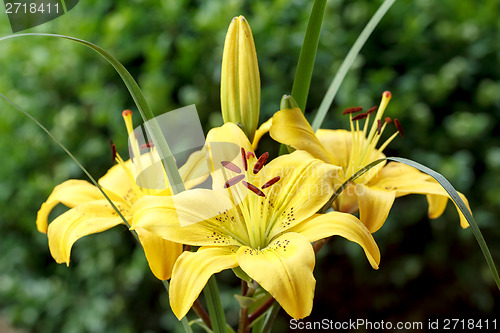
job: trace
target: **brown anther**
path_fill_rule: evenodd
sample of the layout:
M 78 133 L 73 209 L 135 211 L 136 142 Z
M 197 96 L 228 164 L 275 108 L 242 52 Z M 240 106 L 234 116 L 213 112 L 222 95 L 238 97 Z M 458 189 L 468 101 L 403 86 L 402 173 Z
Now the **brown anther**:
M 249 157 L 255 157 L 254 153 L 250 151 L 249 150 L 246 154 L 246 158 L 249 159 L 251 158 Z
M 352 121 L 357 121 L 365 118 L 369 115 L 366 113 L 362 113 L 357 115 L 353 117 L 352 116 Z
M 389 124 L 393 121 L 392 120 L 390 117 L 386 117 L 385 120 L 386 123 Z
M 224 188 L 228 188 L 236 184 L 243 179 L 244 179 L 245 175 L 241 174 L 242 175 L 238 175 L 230 179 L 224 184 Z
M 378 106 L 375 106 L 371 108 L 366 112 L 368 114 L 366 115 L 371 115 L 373 113 L 377 110 Z
M 402 138 L 403 136 L 404 138 L 404 132 L 401 124 L 399 120 L 395 118 L 394 121 L 394 123 L 398 131 Z
M 364 109 L 361 107 L 350 107 L 346 109 L 345 109 L 342 114 L 343 115 L 349 114 L 361 111 Z
M 267 160 L 269 156 L 269 154 L 268 152 L 264 152 L 259 158 L 255 164 L 253 169 L 253 173 L 256 174 L 262 169 Z
M 381 133 L 381 131 L 382 123 L 380 119 L 378 119 L 377 122 L 377 134 L 380 135 Z
M 241 169 L 236 165 L 233 163 L 229 161 L 222 161 L 221 163 L 223 167 L 237 173 L 241 173 Z
M 241 152 L 243 164 L 245 171 L 247 171 L 248 165 L 247 166 L 246 154 L 245 150 L 242 146 L 241 148 Z
M 265 197 L 265 195 L 260 189 L 253 185 L 245 181 L 242 181 L 242 184 L 248 188 L 250 190 L 259 196 L 264 197 Z
M 262 189 L 268 188 L 269 187 L 276 183 L 276 182 L 280 180 L 280 176 L 277 176 L 273 178 L 265 183 L 262 187 Z
M 116 147 L 112 140 L 110 140 L 111 149 L 112 155 L 112 163 L 114 163 L 117 155 L 117 152 Z

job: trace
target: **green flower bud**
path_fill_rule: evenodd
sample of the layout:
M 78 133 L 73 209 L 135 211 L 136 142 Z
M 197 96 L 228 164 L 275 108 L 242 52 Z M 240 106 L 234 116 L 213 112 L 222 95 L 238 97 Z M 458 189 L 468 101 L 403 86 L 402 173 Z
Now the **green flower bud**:
M 260 104 L 260 78 L 256 52 L 253 38 L 250 27 L 243 16 L 233 18 L 228 30 L 225 41 L 222 65 L 221 78 L 221 107 L 224 122 L 232 122 L 238 124 L 252 142 L 258 124 Z

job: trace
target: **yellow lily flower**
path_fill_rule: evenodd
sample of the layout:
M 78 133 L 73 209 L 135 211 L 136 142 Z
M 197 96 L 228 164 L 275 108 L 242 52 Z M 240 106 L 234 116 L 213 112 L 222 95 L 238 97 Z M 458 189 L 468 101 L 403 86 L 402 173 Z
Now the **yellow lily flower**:
M 298 149 L 306 150 L 315 157 L 331 164 L 340 166 L 342 170 L 334 180 L 336 189 L 358 171 L 371 162 L 384 157 L 383 151 L 392 140 L 399 134 L 403 135 L 402 127 L 397 119 L 382 118 L 391 97 L 391 92 L 385 91 L 380 106 L 372 108 L 366 112 L 353 116 L 353 113 L 361 111 L 359 107 L 346 109 L 343 114 L 349 114 L 351 130 L 319 130 L 315 133 L 299 109 L 288 109 L 279 111 L 273 116 L 270 134 L 273 139 Z M 410 194 L 425 194 L 429 203 L 428 214 L 430 218 L 437 218 L 444 212 L 449 196 L 447 192 L 431 177 L 410 166 L 395 162 L 382 162 L 360 177 L 350 183 L 333 204 L 333 209 L 353 214 L 359 210 L 360 219 L 372 233 L 378 230 L 384 223 L 394 202 L 395 198 Z M 377 148 L 382 133 L 392 121 L 398 130 Z M 463 215 L 458 209 L 460 220 L 462 228 L 468 227 L 468 223 Z M 376 110 L 374 119 L 369 129 L 370 118 Z M 361 119 L 366 119 L 362 130 L 359 123 Z M 460 193 L 460 195 L 468 207 L 468 200 Z
M 201 247 L 195 252 L 185 252 L 181 254 L 173 268 L 170 290 L 170 303 L 174 313 L 180 319 L 186 315 L 211 275 L 226 269 L 239 267 L 273 296 L 290 316 L 297 319 L 308 316 L 312 309 L 315 284 L 313 273 L 315 256 L 311 242 L 334 235 L 339 235 L 359 244 L 363 248 L 372 267 L 377 268 L 380 260 L 379 250 L 371 234 L 357 218 L 350 214 L 335 212 L 316 214 L 326 203 L 333 193 L 333 186 L 330 180 L 330 174 L 339 172 L 339 168 L 322 162 L 303 150 L 274 159 L 266 166 L 267 152 L 257 158 L 252 150 L 250 142 L 240 128 L 231 122 L 222 126 L 211 130 L 207 136 L 207 140 L 214 168 L 212 189 L 194 189 L 169 197 L 142 197 L 133 207 L 134 220 L 132 228 L 142 228 L 171 241 Z M 226 149 L 227 144 L 218 149 L 217 143 L 232 143 L 237 149 Z
M 86 181 L 73 179 L 56 186 L 53 191 L 38 212 L 36 223 L 38 230 L 43 233 L 47 233 L 51 254 L 57 263 L 65 263 L 69 266 L 71 248 L 77 240 L 87 235 L 102 232 L 124 222 L 96 186 Z M 115 160 L 119 163 L 112 167 L 103 177 L 99 179 L 98 183 L 120 211 L 123 216 L 130 224 L 132 220 L 131 207 L 139 198 L 148 195 L 171 195 L 171 190 L 167 185 L 165 190 L 151 190 L 137 186 L 133 173 L 133 165 L 130 159 L 125 162 L 118 154 Z M 161 238 L 141 228 L 137 228 L 136 232 L 143 247 L 151 270 L 158 279 L 165 280 L 170 278 L 173 265 L 178 256 L 182 253 L 182 245 Z M 193 181 L 200 178 L 200 161 L 204 156 L 204 152 L 198 152 L 193 154 L 180 171 L 182 178 L 193 186 Z M 151 166 L 156 155 L 153 150 L 149 154 L 135 155 L 134 165 Z M 71 208 L 48 224 L 48 217 L 53 208 L 60 203 Z M 129 135 L 133 131 L 132 120 L 132 112 L 124 111 L 123 115 Z

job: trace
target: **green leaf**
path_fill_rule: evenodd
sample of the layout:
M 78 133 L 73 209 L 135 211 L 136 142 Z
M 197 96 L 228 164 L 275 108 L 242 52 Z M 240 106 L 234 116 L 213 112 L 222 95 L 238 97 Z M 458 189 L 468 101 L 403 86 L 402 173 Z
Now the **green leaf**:
M 315 132 L 318 128 L 319 129 L 333 101 L 336 94 L 348 71 L 354 62 L 361 49 L 379 22 L 396 0 L 385 0 L 367 24 L 346 56 L 335 76 L 326 93 L 315 117 L 312 123 L 312 127 Z
M 395 157 L 388 157 L 379 159 L 367 165 L 356 173 L 342 184 L 335 192 L 329 202 L 329 207 L 350 182 L 356 179 L 378 164 L 387 160 L 398 162 L 411 166 L 432 177 L 443 187 L 465 217 L 468 222 L 479 245 L 499 290 L 500 290 L 500 278 L 489 249 L 484 239 L 479 227 L 472 214 L 458 194 L 458 193 L 448 180 L 443 175 L 417 162 L 405 158 Z
M 316 55 L 322 23 L 326 5 L 326 0 L 315 0 L 308 23 L 297 66 L 291 94 L 297 102 L 300 109 L 304 112 L 306 105 L 311 79 Z
M 178 193 L 184 191 L 184 186 L 176 165 L 175 160 L 158 124 L 154 119 L 155 117 L 150 108 L 142 92 L 137 83 L 125 67 L 113 56 L 103 49 L 96 45 L 84 40 L 64 35 L 36 33 L 31 33 L 27 34 L 20 34 L 7 36 L 0 39 L 1 41 L 13 38 L 32 36 L 40 36 L 60 38 L 70 40 L 86 46 L 92 49 L 104 58 L 113 66 L 124 82 L 138 108 L 143 120 L 148 126 L 147 130 L 159 152 L 162 158 L 162 162 L 172 189 L 174 193 Z M 151 120 L 150 123 L 146 121 Z
M 216 333 L 227 333 L 227 327 L 224 310 L 222 306 L 215 276 L 213 275 L 209 280 L 206 285 L 204 289 L 204 293 L 206 300 L 207 306 L 211 321 L 213 330 Z

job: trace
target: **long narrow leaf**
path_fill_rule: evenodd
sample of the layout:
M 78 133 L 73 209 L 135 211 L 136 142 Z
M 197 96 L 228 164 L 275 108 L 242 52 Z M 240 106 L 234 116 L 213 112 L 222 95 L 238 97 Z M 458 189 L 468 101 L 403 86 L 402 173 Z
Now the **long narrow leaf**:
M 327 91 L 312 123 L 312 127 L 315 132 L 318 128 L 319 129 L 335 97 L 337 92 L 347 73 L 361 49 L 375 28 L 383 17 L 396 0 L 385 0 L 367 24 L 350 50 L 341 65 Z
M 311 79 L 316 55 L 322 23 L 326 6 L 326 0 L 315 0 L 312 9 L 301 50 L 299 57 L 291 94 L 298 104 L 299 107 L 304 113 L 306 105 Z
M 122 79 L 130 93 L 136 104 L 144 122 L 151 120 L 148 124 L 149 135 L 151 135 L 152 139 L 160 154 L 164 168 L 171 186 L 174 193 L 178 193 L 184 190 L 184 186 L 171 151 L 164 137 L 158 124 L 154 120 L 154 116 L 142 92 L 137 83 L 125 67 L 114 57 L 105 50 L 94 44 L 84 40 L 64 35 L 37 33 L 27 33 L 7 36 L 0 39 L 1 41 L 13 38 L 32 36 L 40 36 L 60 38 L 70 40 L 86 46 L 90 48 L 99 54 L 109 62 L 115 69 Z
M 387 160 L 398 162 L 411 166 L 427 174 L 435 179 L 446 191 L 465 217 L 469 224 L 483 253 L 483 255 L 487 263 L 499 290 L 500 290 L 500 278 L 489 249 L 477 224 L 471 213 L 452 185 L 443 175 L 417 162 L 405 158 L 395 157 L 385 157 L 387 158 L 378 159 L 367 165 L 356 173 L 342 184 L 335 192 L 328 204 L 329 207 L 347 186 L 349 182 L 353 181 L 368 171 L 376 165 Z

